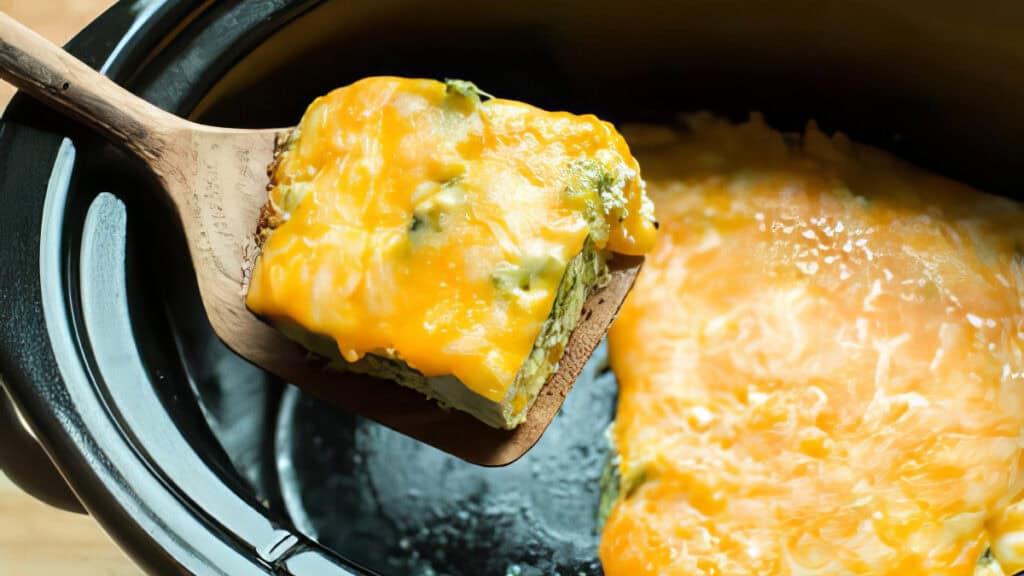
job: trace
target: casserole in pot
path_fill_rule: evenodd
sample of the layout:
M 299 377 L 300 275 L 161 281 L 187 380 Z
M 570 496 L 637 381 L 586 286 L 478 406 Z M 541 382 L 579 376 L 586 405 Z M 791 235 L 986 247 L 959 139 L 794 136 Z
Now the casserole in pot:
M 267 377 L 224 350 L 205 324 L 175 216 L 146 189 L 154 185 L 134 162 L 23 97 L 16 98 L 4 116 L 0 145 L 0 235 L 0 366 L 8 392 L 80 500 L 131 555 L 152 572 L 338 574 L 347 572 L 481 574 L 596 573 L 598 478 L 607 453 L 601 434 L 614 415 L 615 382 L 598 361 L 592 364 L 543 441 L 521 461 L 504 469 L 477 469 L 355 419 Z M 1019 33 L 1024 9 L 998 3 L 867 2 L 822 4 L 807 2 L 518 2 L 505 5 L 407 1 L 275 1 L 205 2 L 121 2 L 70 43 L 71 52 L 161 107 L 212 124 L 268 127 L 291 124 L 313 96 L 370 74 L 470 78 L 489 91 L 552 109 L 594 114 L 618 123 L 671 121 L 679 112 L 707 109 L 738 120 L 759 109 L 772 126 L 792 132 L 809 120 L 984 190 L 1013 197 L 1021 187 L 1019 151 L 1024 144 L 1024 44 Z

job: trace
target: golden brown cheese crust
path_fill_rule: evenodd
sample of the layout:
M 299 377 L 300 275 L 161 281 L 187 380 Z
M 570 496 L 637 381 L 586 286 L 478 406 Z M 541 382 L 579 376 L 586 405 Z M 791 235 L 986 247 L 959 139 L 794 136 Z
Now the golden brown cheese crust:
M 685 131 L 649 134 L 650 149 L 630 138 L 644 167 L 662 224 L 658 242 L 609 336 L 610 361 L 619 381 L 619 403 L 613 437 L 620 456 L 620 494 L 603 532 L 600 556 L 608 576 L 889 575 L 967 576 L 1024 570 L 1024 385 L 1024 259 L 1024 208 L 1016 202 L 987 195 L 905 164 L 884 153 L 809 128 L 805 136 L 784 138 L 757 118 L 742 126 L 698 115 Z
M 301 342 L 326 336 L 337 339 L 343 366 L 399 381 L 447 404 L 469 411 L 491 425 L 510 428 L 521 422 L 544 380 L 557 364 L 586 296 L 605 276 L 606 249 L 643 250 L 653 232 L 652 215 L 635 168 L 627 166 L 620 154 L 629 152 L 609 124 L 561 113 L 553 114 L 502 100 L 482 107 L 476 94 L 426 81 L 371 79 L 352 95 L 349 87 L 313 104 L 300 126 L 278 142 L 270 171 L 270 198 L 261 213 L 256 234 L 262 253 L 253 272 L 246 303 L 276 325 L 288 325 L 290 335 Z M 473 267 L 464 272 L 434 274 L 411 283 L 389 268 L 380 277 L 380 265 L 397 266 L 396 256 L 376 257 L 377 289 L 402 290 L 405 283 L 416 292 L 349 301 L 346 315 L 362 314 L 357 337 L 317 321 L 321 312 L 293 314 L 294 300 L 317 286 L 303 285 L 300 276 L 313 275 L 322 281 L 325 269 L 315 258 L 295 251 L 296 241 L 303 247 L 320 243 L 323 220 L 316 221 L 309 211 L 324 212 L 346 204 L 346 186 L 365 186 L 365 178 L 325 188 L 319 185 L 316 170 L 338 170 L 336 161 L 346 166 L 363 162 L 376 183 L 353 194 L 382 192 L 391 198 L 359 201 L 400 211 L 404 200 L 393 195 L 395 190 L 414 190 L 414 198 L 429 181 L 406 180 L 397 187 L 387 170 L 403 176 L 424 169 L 445 172 L 442 187 L 452 183 L 460 201 L 473 208 L 475 221 L 486 223 L 498 235 L 495 243 L 443 213 L 453 205 L 442 190 L 432 212 L 415 208 L 408 238 L 419 236 L 436 245 L 439 222 L 462 233 L 434 257 L 430 270 L 458 270 L 462 250 Z M 438 318 L 407 322 L 406 318 L 447 299 L 439 293 L 437 300 L 408 304 L 398 316 L 385 317 L 362 313 L 387 301 L 398 302 L 453 281 L 460 283 L 497 261 L 490 280 L 481 286 L 465 285 L 471 300 L 451 301 L 453 314 L 465 308 L 473 319 L 454 334 L 476 331 L 478 342 L 454 356 L 448 350 L 472 341 L 462 338 L 432 345 L 430 330 L 422 331 Z M 381 139 L 375 144 L 351 143 L 332 161 L 329 148 L 312 148 L 310 142 L 330 138 L 322 129 L 335 109 L 350 112 L 353 99 L 376 97 L 367 85 L 380 94 L 392 93 L 392 99 L 381 109 L 368 109 L 393 128 L 368 136 Z M 416 125 L 438 126 L 440 141 L 411 144 L 409 139 L 424 138 L 423 134 L 394 135 L 403 115 L 417 115 L 426 102 L 427 111 Z M 509 187 L 503 161 L 492 158 L 502 153 L 531 171 L 531 179 Z M 389 137 L 402 144 L 382 166 L 351 151 L 389 145 Z M 488 214 L 487 189 L 506 195 L 507 211 Z M 487 310 L 488 297 L 510 301 L 509 315 L 497 322 L 486 319 L 506 304 Z M 519 118 L 527 118 L 529 133 L 518 149 L 501 152 L 501 147 L 517 140 Z M 376 340 L 363 328 L 389 325 L 395 321 L 406 323 L 398 334 L 376 331 Z M 532 219 L 550 231 L 520 237 L 524 223 Z M 504 261 L 491 260 L 495 245 L 515 246 Z M 559 155 L 562 130 L 570 148 L 590 151 Z M 426 154 L 414 157 L 408 165 L 410 146 L 424 146 Z M 343 124 L 342 139 L 360 130 L 351 123 Z M 342 284 L 345 270 L 335 267 L 330 276 Z M 437 151 L 453 144 L 463 139 L 457 153 Z M 517 194 L 532 194 L 540 204 L 515 198 Z M 279 281 L 281 266 L 291 266 L 285 282 Z M 519 309 L 528 302 L 533 320 Z M 539 136 L 545 147 L 530 151 Z M 441 99 L 435 103 L 435 85 L 441 87 Z M 369 241 L 373 248 L 394 242 Z M 368 224 L 366 238 L 378 233 Z M 341 214 L 350 230 L 354 220 Z M 418 249 L 415 240 L 410 249 L 414 259 Z M 332 183 L 352 177 L 341 173 Z M 568 174 L 564 191 L 556 189 Z M 337 250 L 349 250 L 347 243 L 339 243 Z M 411 328 L 422 333 L 401 336 Z M 361 255 L 348 253 L 346 263 Z M 301 327 L 306 336 L 297 335 L 294 327 Z M 444 355 L 457 362 L 447 366 Z M 501 144 L 485 143 L 495 137 Z M 480 335 L 493 341 L 484 345 Z M 395 253 L 409 254 L 410 247 Z M 516 212 L 529 208 L 529 215 Z

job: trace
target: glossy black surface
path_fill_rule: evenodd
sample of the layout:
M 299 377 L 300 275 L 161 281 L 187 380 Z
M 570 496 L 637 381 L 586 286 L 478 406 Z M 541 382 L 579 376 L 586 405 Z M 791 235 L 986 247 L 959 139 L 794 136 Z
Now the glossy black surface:
M 504 468 L 486 468 L 472 465 L 361 418 L 340 413 L 293 388 L 286 391 L 277 428 L 277 460 L 286 506 L 299 530 L 346 557 L 383 574 L 449 574 L 455 576 L 508 573 L 535 576 L 554 574 L 589 575 L 601 573 L 595 557 L 599 534 L 596 513 L 600 496 L 599 479 L 609 451 L 603 437 L 613 415 L 616 392 L 614 377 L 606 369 L 606 352 L 603 345 L 585 369 L 547 434 L 523 458 Z
M 184 257 L 174 218 L 139 164 L 32 102 L 19 96 L 5 114 L 0 150 L 4 170 L 0 195 L 11 209 L 0 216 L 5 243 L 0 297 L 11 314 L 0 330 L 0 366 L 12 395 L 86 507 L 141 564 L 154 573 L 247 574 L 281 572 L 290 555 L 308 551 L 308 544 L 291 532 L 274 497 L 274 473 L 260 451 L 269 426 L 251 403 L 267 405 L 264 417 L 272 414 L 268 399 L 277 393 L 266 377 L 222 350 L 195 306 L 195 287 L 177 265 L 159 266 Z M 178 113 L 187 113 L 199 94 L 272 25 L 283 25 L 305 3 L 263 2 L 195 11 L 191 4 L 150 2 L 117 5 L 68 46 L 71 51 L 153 102 Z M 175 298 L 187 300 L 184 309 L 173 309 Z M 160 74 L 147 74 L 153 65 L 162 67 Z M 232 398 L 217 397 L 216 390 L 225 390 Z
M 611 416 L 614 388 L 610 377 L 580 382 L 552 430 L 523 461 L 502 470 L 475 469 L 289 390 L 281 404 L 282 385 L 231 354 L 213 336 L 202 314 L 177 221 L 140 165 L 26 98 L 15 99 L 0 125 L 0 328 L 0 368 L 15 400 L 84 504 L 139 562 L 158 573 L 334 575 L 352 568 L 331 550 L 387 574 L 474 574 L 595 572 L 593 518 L 605 427 Z M 1019 33 L 1022 9 L 928 2 L 766 3 L 631 1 L 472 3 L 445 0 L 345 1 L 254 0 L 235 2 L 121 2 L 70 43 L 71 51 L 151 101 L 171 111 L 226 125 L 264 127 L 293 124 L 313 96 L 367 74 L 471 78 L 488 91 L 551 108 L 597 113 L 617 122 L 671 119 L 677 112 L 705 108 L 737 118 L 757 108 L 777 127 L 796 130 L 809 118 L 991 191 L 1015 195 L 1023 188 L 1018 152 L 1024 144 L 1024 49 Z

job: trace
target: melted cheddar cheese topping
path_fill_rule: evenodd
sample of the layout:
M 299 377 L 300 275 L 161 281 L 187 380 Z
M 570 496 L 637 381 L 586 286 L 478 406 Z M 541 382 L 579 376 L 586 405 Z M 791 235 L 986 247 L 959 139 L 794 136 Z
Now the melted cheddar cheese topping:
M 588 236 L 598 249 L 636 255 L 651 249 L 654 238 L 653 210 L 626 142 L 610 124 L 594 117 L 544 111 L 522 103 L 498 99 L 480 100 L 480 92 L 468 83 L 382 77 L 366 79 L 327 94 L 312 103 L 272 173 L 271 205 L 283 221 L 267 236 L 251 276 L 246 303 L 252 311 L 270 318 L 292 321 L 306 330 L 334 338 L 343 357 L 351 363 L 370 353 L 400 359 L 427 376 L 452 374 L 473 391 L 495 402 L 504 399 L 550 312 L 568 262 L 581 251 Z
M 1024 568 L 1024 505 L 1018 503 L 1024 484 L 1024 260 L 1024 212 L 1019 205 L 908 166 L 879 151 L 825 136 L 811 125 L 802 140 L 779 136 L 756 117 L 740 127 L 697 115 L 686 132 L 649 129 L 629 139 L 642 163 L 662 226 L 658 242 L 610 334 L 611 364 L 620 381 L 620 401 L 613 437 L 619 453 L 623 489 L 604 529 L 599 555 L 608 576 L 673 575 L 957 575 L 1013 573 Z

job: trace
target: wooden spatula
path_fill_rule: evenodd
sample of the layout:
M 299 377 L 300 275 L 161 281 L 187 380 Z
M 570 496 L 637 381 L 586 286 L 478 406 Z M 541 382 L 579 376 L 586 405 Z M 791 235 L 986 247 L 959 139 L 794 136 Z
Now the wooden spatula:
M 149 164 L 177 211 L 185 232 L 204 306 L 214 331 L 231 349 L 254 364 L 338 406 L 348 409 L 475 464 L 498 466 L 514 461 L 536 443 L 558 410 L 585 363 L 606 332 L 635 278 L 643 258 L 616 258 L 612 263 L 612 281 L 587 300 L 581 320 L 571 337 L 557 371 L 545 385 L 526 422 L 513 431 L 495 430 L 466 414 L 442 409 L 417 393 L 393 383 L 326 370 L 326 361 L 312 356 L 253 315 L 244 305 L 243 280 L 256 255 L 255 233 L 260 211 L 267 199 L 268 169 L 276 142 L 287 130 L 235 130 L 197 124 L 166 112 L 138 98 L 14 20 L 0 12 L 0 76 L 59 111 L 88 124 L 116 144 L 121 144 Z

